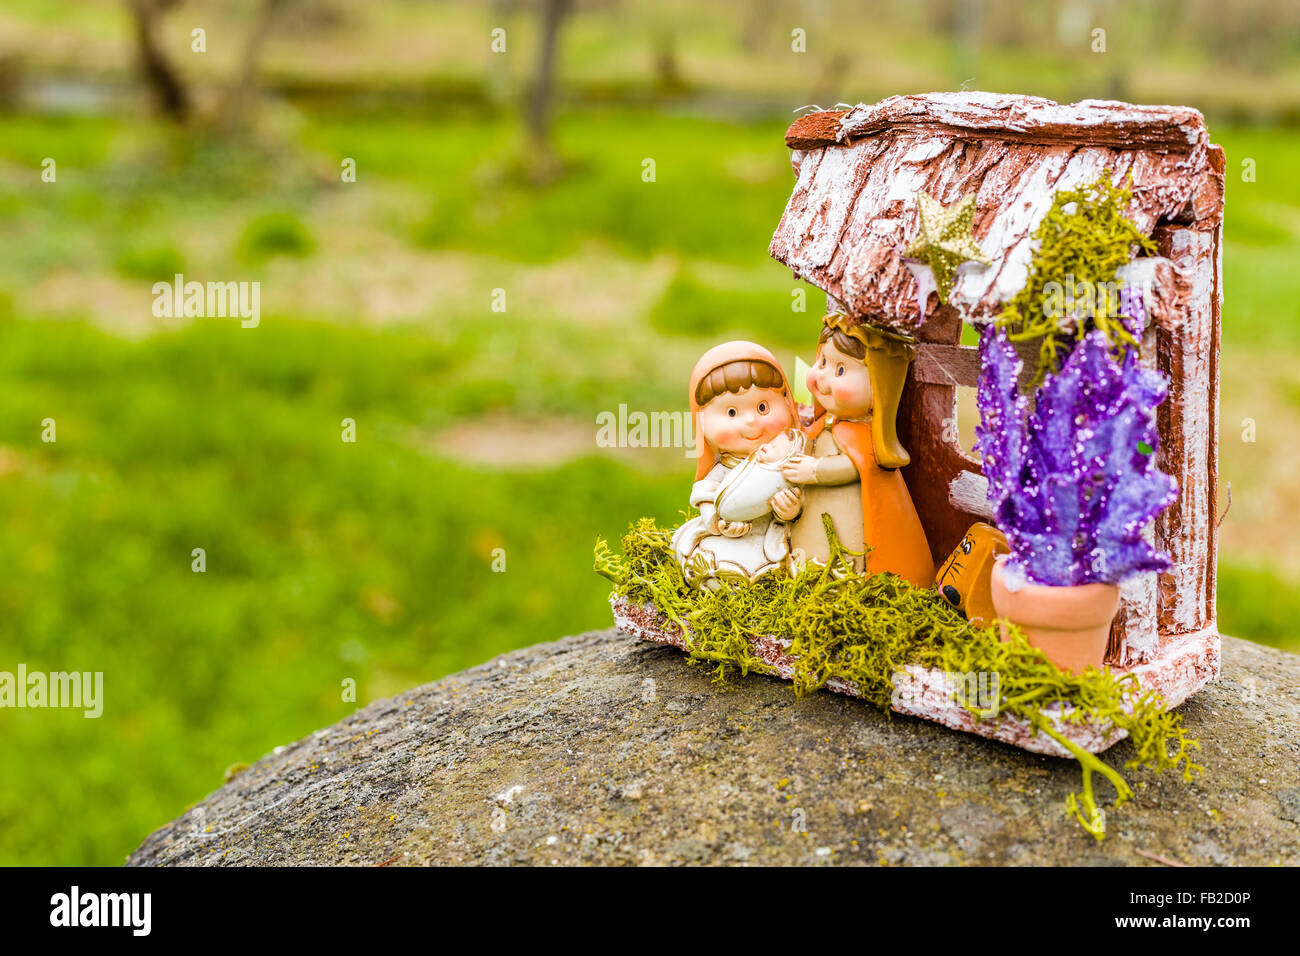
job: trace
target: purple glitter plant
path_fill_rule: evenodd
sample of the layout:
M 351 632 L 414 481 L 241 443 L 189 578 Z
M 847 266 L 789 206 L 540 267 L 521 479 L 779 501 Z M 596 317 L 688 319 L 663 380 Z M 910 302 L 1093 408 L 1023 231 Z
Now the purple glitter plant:
M 1138 572 L 1167 570 L 1170 558 L 1156 549 L 1142 536 L 1152 520 L 1176 499 L 1176 482 L 1154 465 L 1158 439 L 1154 411 L 1167 394 L 1164 378 L 1140 364 L 1135 349 L 1128 349 L 1121 363 L 1112 358 L 1102 332 L 1090 332 L 1073 350 L 1058 373 L 1050 375 L 1039 388 L 1031 414 L 1016 382 L 1023 364 L 1003 331 L 987 328 L 981 342 L 983 364 L 976 398 L 981 416 L 976 445 L 987 480 L 996 525 L 1006 534 L 1011 550 L 1007 570 L 1036 584 L 1063 586 L 1098 582 L 1117 583 Z
M 1119 292 L 1118 316 L 1127 331 L 1139 340 L 1146 325 L 1146 306 L 1144 290 L 1138 286 L 1126 283 Z

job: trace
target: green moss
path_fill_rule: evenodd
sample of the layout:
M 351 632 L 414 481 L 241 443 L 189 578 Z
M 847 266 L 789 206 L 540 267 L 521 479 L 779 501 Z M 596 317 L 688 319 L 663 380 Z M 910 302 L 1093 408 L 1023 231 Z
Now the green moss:
M 995 627 L 974 628 L 931 589 L 918 589 L 891 573 L 863 578 L 853 573 L 828 524 L 833 553 L 827 568 L 807 567 L 796 576 L 776 575 L 751 583 L 708 590 L 691 587 L 685 581 L 670 544 L 672 530 L 660 529 L 652 519 L 642 519 L 623 537 L 623 554 L 615 554 L 603 540 L 596 543 L 595 570 L 613 582 L 614 595 L 654 606 L 683 631 L 691 658 L 716 665 L 716 679 L 724 680 L 729 669 L 772 674 L 772 668 L 753 653 L 750 635 L 772 635 L 789 639 L 788 653 L 794 662 L 793 689 L 800 697 L 822 688 L 833 677 L 853 682 L 861 698 L 887 709 L 895 691 L 894 676 L 910 664 L 957 674 L 997 674 L 997 713 L 1012 713 L 1059 742 L 1079 760 L 1083 774 L 1082 791 L 1069 797 L 1066 808 L 1097 840 L 1105 836 L 1104 816 L 1094 797 L 1093 774 L 1098 772 L 1115 786 L 1117 807 L 1133 795 L 1120 773 L 1058 732 L 1050 714 L 1064 714 L 1063 721 L 1108 724 L 1127 731 L 1136 753 L 1124 766 L 1180 770 L 1187 781 L 1202 770 L 1190 758 L 1199 743 L 1186 735 L 1180 716 L 1167 710 L 1158 694 L 1142 690 L 1135 677 L 1091 669 L 1080 675 L 1063 673 L 1013 629 L 1011 641 L 1002 642 Z M 965 703 L 979 717 L 975 701 Z
M 1096 181 L 1073 190 L 1057 191 L 1050 209 L 1032 236 L 1037 246 L 1024 287 L 1008 301 L 996 324 L 1007 329 L 1013 341 L 1041 339 L 1039 359 L 1033 388 L 1050 372 L 1055 371 L 1068 350 L 1067 339 L 1079 339 L 1092 330 L 1101 330 L 1117 352 L 1139 344 L 1118 318 L 1118 290 L 1122 285 L 1116 278 L 1117 270 L 1130 262 L 1135 245 L 1142 252 L 1153 255 L 1157 246 L 1124 215 L 1132 198 L 1131 189 L 1115 186 L 1108 170 Z M 1077 298 L 1090 300 L 1076 321 L 1062 303 Z

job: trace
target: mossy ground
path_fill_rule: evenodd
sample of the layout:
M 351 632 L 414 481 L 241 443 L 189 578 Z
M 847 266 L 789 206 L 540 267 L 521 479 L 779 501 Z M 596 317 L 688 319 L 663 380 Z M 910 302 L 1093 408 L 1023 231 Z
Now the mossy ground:
M 895 690 L 894 675 L 913 664 L 952 673 L 998 674 L 996 713 L 1009 713 L 1024 720 L 1071 752 L 1083 768 L 1082 789 L 1067 800 L 1068 811 L 1098 840 L 1105 836 L 1105 818 L 1093 792 L 1093 773 L 1100 773 L 1114 786 L 1116 808 L 1132 797 L 1132 790 L 1118 771 L 1056 730 L 1053 714 L 1066 721 L 1109 723 L 1127 732 L 1136 752 L 1124 767 L 1179 771 L 1188 782 L 1202 770 L 1190 757 L 1201 745 L 1187 735 L 1179 715 L 1168 710 L 1158 694 L 1141 689 L 1135 676 L 1091 669 L 1079 675 L 1062 672 L 1014 630 L 1010 642 L 1001 642 L 994 627 L 974 628 L 931 589 L 917 589 L 891 573 L 864 578 L 850 573 L 842 551 L 835 543 L 828 567 L 808 567 L 796 575 L 773 575 L 754 583 L 700 590 L 687 584 L 670 546 L 671 532 L 644 518 L 624 536 L 619 556 L 602 541 L 596 545 L 595 570 L 613 582 L 615 595 L 654 606 L 684 632 L 691 658 L 716 665 L 718 680 L 724 680 L 729 669 L 770 673 L 772 668 L 753 653 L 750 635 L 772 635 L 790 640 L 787 651 L 794 661 L 793 691 L 800 696 L 819 690 L 832 676 L 853 682 L 862 698 L 886 709 Z M 975 702 L 965 703 L 977 715 Z

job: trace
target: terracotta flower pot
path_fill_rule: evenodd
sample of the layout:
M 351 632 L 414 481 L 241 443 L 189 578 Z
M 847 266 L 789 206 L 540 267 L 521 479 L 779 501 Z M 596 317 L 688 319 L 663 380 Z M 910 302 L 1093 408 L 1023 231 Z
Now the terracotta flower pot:
M 1063 670 L 1078 673 L 1090 666 L 1101 667 L 1108 644 L 1111 622 L 1118 608 L 1119 590 L 1116 584 L 1095 583 L 1075 586 L 1050 586 L 1028 583 L 1012 593 L 1007 587 L 1004 578 L 1004 557 L 998 557 L 991 574 L 992 602 L 1000 623 L 1003 641 L 1007 640 L 1006 620 L 1016 624 L 1032 646 L 1041 649 L 1051 661 Z

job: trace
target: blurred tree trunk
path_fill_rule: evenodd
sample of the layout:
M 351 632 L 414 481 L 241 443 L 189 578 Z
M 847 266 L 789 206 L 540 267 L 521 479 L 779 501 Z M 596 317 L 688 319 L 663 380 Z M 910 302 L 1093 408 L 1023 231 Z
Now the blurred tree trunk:
M 513 74 L 514 58 L 507 56 L 494 57 L 494 66 L 488 70 L 487 86 L 490 99 L 495 104 L 508 104 L 513 90 Z M 490 27 L 507 29 L 507 33 L 513 30 L 513 19 L 517 11 L 518 0 L 491 0 Z
M 538 66 L 530 95 L 526 118 L 527 129 L 534 148 L 550 155 L 550 123 L 553 97 L 556 50 L 562 22 L 569 9 L 569 0 L 544 0 L 542 7 L 542 27 Z
M 262 0 L 256 18 L 246 38 L 238 72 L 225 94 L 220 111 L 220 126 L 230 131 L 242 125 L 247 111 L 261 58 L 276 15 L 286 4 L 288 0 Z
M 753 0 L 745 6 L 746 12 L 742 21 L 741 46 L 746 53 L 754 53 L 759 50 L 773 22 L 776 18 L 775 0 Z
M 661 92 L 672 93 L 681 91 L 686 85 L 681 77 L 676 50 L 677 33 L 673 25 L 664 25 L 657 33 L 654 62 L 656 88 Z
M 159 42 L 157 32 L 163 14 L 178 4 L 178 0 L 131 0 L 130 5 L 134 20 L 137 57 L 143 77 L 161 113 L 177 123 L 186 123 L 191 112 L 191 99 L 179 75 L 165 54 Z

